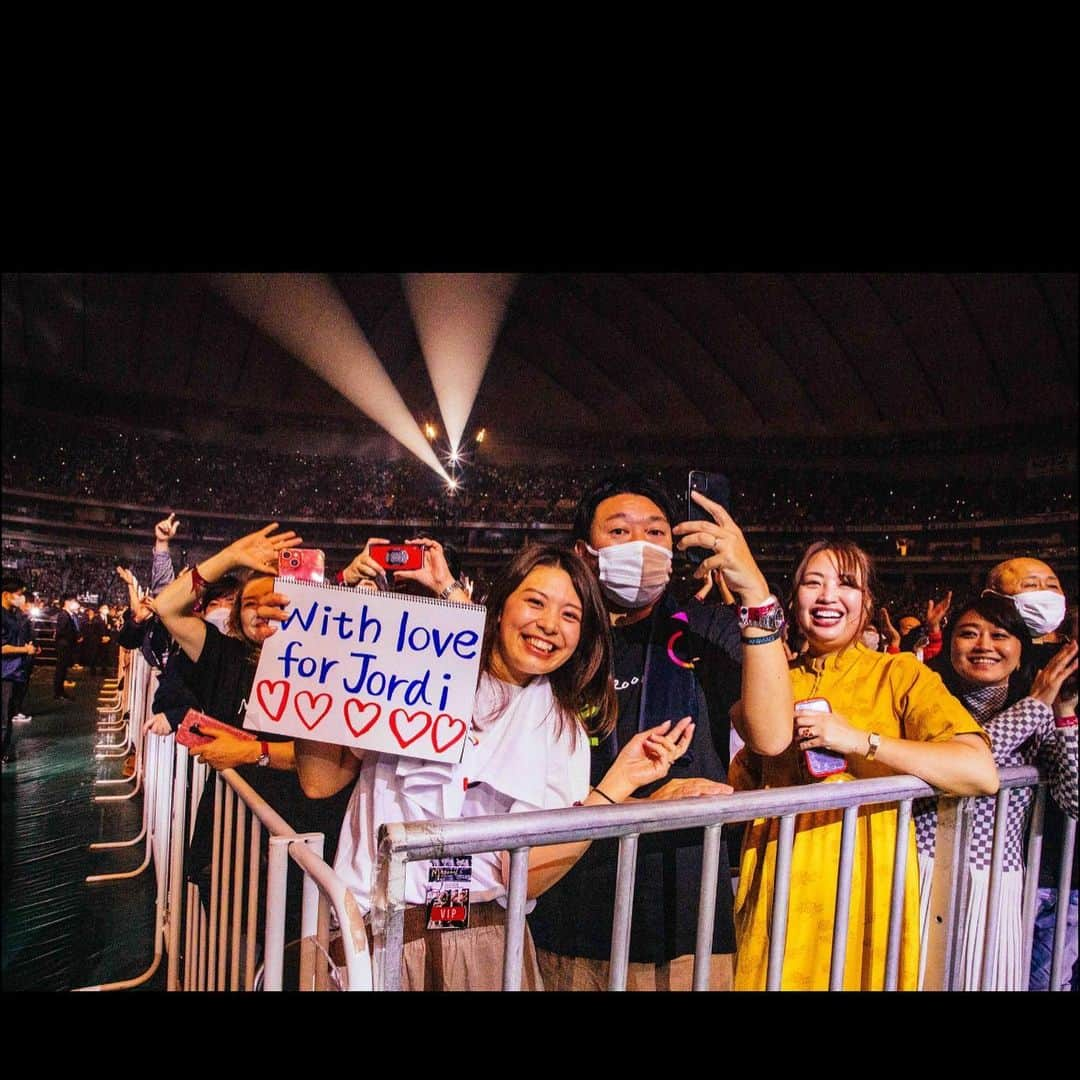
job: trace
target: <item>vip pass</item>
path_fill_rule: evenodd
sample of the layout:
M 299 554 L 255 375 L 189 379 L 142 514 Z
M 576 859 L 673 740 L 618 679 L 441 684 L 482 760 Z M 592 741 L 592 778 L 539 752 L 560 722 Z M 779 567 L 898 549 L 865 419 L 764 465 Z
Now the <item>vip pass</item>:
M 464 929 L 468 927 L 472 876 L 471 872 L 472 856 L 466 855 L 430 860 L 425 898 L 427 913 L 427 929 L 432 930 Z

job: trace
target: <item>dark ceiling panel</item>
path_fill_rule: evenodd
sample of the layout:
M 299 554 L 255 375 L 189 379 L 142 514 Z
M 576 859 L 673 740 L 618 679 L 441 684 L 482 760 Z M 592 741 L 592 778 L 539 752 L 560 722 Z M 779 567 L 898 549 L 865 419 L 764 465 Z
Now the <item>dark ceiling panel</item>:
M 880 275 L 879 291 L 896 317 L 913 349 L 926 365 L 926 376 L 942 404 L 945 420 L 934 424 L 929 416 L 925 427 L 969 427 L 977 423 L 999 423 L 1008 420 L 999 381 L 990 364 L 976 327 L 949 277 L 943 274 L 916 274 Z
M 1076 422 L 1077 277 L 1075 273 L 950 274 L 832 273 L 613 274 L 594 273 L 522 275 L 512 295 L 471 419 L 541 458 L 558 443 L 595 450 L 670 448 L 727 436 L 905 433 L 1022 421 L 1038 416 Z M 376 431 L 363 414 L 215 292 L 204 274 L 73 274 L 4 274 L 2 311 L 4 390 L 15 405 L 128 416 L 196 431 L 187 418 L 219 416 L 224 430 L 240 430 L 231 418 L 255 409 L 263 426 L 278 415 L 361 439 Z M 331 279 L 414 415 L 437 417 L 437 408 L 399 274 L 332 274 Z

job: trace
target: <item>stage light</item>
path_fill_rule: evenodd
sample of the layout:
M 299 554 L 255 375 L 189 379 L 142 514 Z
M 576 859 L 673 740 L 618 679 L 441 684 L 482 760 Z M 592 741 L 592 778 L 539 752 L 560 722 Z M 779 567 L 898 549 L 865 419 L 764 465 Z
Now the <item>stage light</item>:
M 40 617 L 42 613 L 42 609 L 37 606 L 32 606 L 30 609 L 30 613 L 31 617 L 36 618 Z
M 475 437 L 475 441 L 479 444 L 484 442 L 486 435 L 486 428 L 481 428 L 477 433 Z
M 449 462 L 454 465 L 457 465 L 460 461 L 460 454 L 456 451 L 451 451 L 448 457 Z
M 320 274 L 213 274 L 210 279 L 214 287 L 242 313 L 316 373 L 445 480 L 449 478 L 383 366 L 330 279 Z
M 450 446 L 455 451 L 459 447 L 516 279 L 517 274 L 405 274 L 403 284 Z
M 425 424 L 424 429 L 425 436 L 432 441 L 436 438 L 438 433 L 436 427 L 431 423 L 429 422 Z

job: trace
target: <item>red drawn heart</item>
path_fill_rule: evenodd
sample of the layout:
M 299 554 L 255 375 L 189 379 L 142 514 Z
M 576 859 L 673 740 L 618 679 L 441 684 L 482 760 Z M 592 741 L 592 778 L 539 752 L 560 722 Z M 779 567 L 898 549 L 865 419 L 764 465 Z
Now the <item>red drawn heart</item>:
M 276 722 L 280 720 L 288 701 L 289 693 L 289 683 L 285 680 L 263 680 L 256 686 L 256 693 L 259 703 L 270 718 Z M 280 690 L 281 698 L 280 703 L 273 705 L 273 698 Z
M 420 710 L 410 715 L 400 708 L 392 711 L 389 720 L 390 727 L 395 737 L 403 749 L 410 745 L 425 734 L 432 723 L 431 715 Z M 410 729 L 422 719 L 423 725 L 416 732 L 404 738 L 400 727 Z
M 444 713 L 438 715 L 435 720 L 432 732 L 432 744 L 437 753 L 442 753 L 464 737 L 468 728 L 464 720 L 454 717 Z M 444 741 L 440 742 L 440 724 L 445 729 L 459 728 Z
M 358 699 L 348 699 L 345 703 L 344 709 L 345 723 L 354 736 L 358 738 L 371 729 L 381 714 L 381 706 L 375 702 L 364 703 Z M 374 714 L 370 720 L 361 720 L 361 726 L 357 727 L 353 725 L 351 718 L 351 710 L 358 712 L 362 717 L 369 710 L 374 710 Z
M 333 703 L 332 696 L 328 693 L 313 695 L 307 691 L 302 691 L 297 694 L 294 700 L 294 707 L 300 720 L 308 730 L 313 730 L 327 714 L 331 708 Z M 301 700 L 306 698 L 308 702 L 310 711 L 312 715 L 322 702 L 321 711 L 310 722 L 305 714 L 305 710 L 301 708 Z

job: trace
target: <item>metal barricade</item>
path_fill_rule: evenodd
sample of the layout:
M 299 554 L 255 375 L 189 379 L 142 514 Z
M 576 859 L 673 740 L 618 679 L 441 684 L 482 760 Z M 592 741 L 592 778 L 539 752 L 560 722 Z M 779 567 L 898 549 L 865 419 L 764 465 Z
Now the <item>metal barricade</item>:
M 322 858 L 324 837 L 318 833 L 299 834 L 233 769 L 215 772 L 192 760 L 190 812 L 187 785 L 189 754 L 185 747 L 177 745 L 172 800 L 172 847 L 170 858 L 168 990 L 230 990 L 282 990 L 285 970 L 288 860 L 295 862 L 304 874 L 300 916 L 298 983 L 294 988 L 303 990 L 338 989 L 363 990 L 372 988 L 371 962 L 362 918 L 353 896 Z M 192 841 L 199 798 L 214 798 L 214 809 L 209 894 L 202 898 L 199 888 L 184 878 L 185 855 Z M 346 985 L 339 983 L 337 967 L 330 958 L 331 912 L 339 929 Z M 264 829 L 267 835 L 267 859 L 263 870 L 262 847 Z M 259 904 L 266 913 L 260 941 Z
M 898 823 L 893 866 L 884 989 L 897 989 L 906 862 L 913 839 L 909 828 L 913 799 L 939 796 L 938 853 L 933 887 L 935 899 L 927 988 L 955 989 L 957 965 L 953 950 L 967 864 L 965 827 L 974 800 L 944 795 L 912 776 L 895 777 L 747 792 L 726 796 L 543 811 L 462 819 L 389 824 L 381 826 L 371 918 L 376 989 L 397 989 L 401 986 L 406 862 L 417 860 L 494 851 L 510 851 L 503 990 L 520 989 L 529 848 L 537 846 L 613 838 L 619 839 L 619 861 L 615 888 L 609 989 L 626 989 L 637 843 L 640 834 L 691 828 L 704 829 L 704 851 L 693 981 L 694 990 L 708 989 L 715 889 L 730 886 L 726 867 L 719 866 L 720 829 L 724 824 L 778 817 L 779 829 L 766 988 L 780 990 L 789 909 L 791 860 L 797 814 L 825 810 L 843 810 L 829 989 L 842 988 L 857 815 L 860 807 L 897 803 Z M 995 874 L 1000 878 L 1008 792 L 1021 787 L 1038 787 L 1041 801 L 1045 784 L 1034 767 L 1001 769 L 1002 790 L 995 825 L 996 867 L 992 867 L 990 905 L 996 901 Z M 1025 899 L 1026 955 L 1029 959 L 1033 897 L 1038 878 L 1041 813 L 1034 814 L 1031 827 Z M 1062 891 L 1067 895 L 1075 823 L 1070 820 L 1062 863 Z M 1064 945 L 1065 906 L 1060 902 L 1054 961 L 1059 972 Z M 986 921 L 997 917 L 991 906 Z
M 290 858 L 305 874 L 300 916 L 301 932 L 298 989 L 310 990 L 338 988 L 354 990 L 372 989 L 371 963 L 363 921 L 352 894 L 322 859 L 322 834 L 298 834 L 232 769 L 218 774 L 192 758 L 173 736 L 142 735 L 143 727 L 150 718 L 157 676 L 138 651 L 127 660 L 124 701 L 114 707 L 126 709 L 129 736 L 136 753 L 135 788 L 122 796 L 96 796 L 98 802 L 124 800 L 143 792 L 142 828 L 134 839 L 93 844 L 95 850 L 147 843 L 143 861 L 135 871 L 88 877 L 90 883 L 129 879 L 143 872 L 152 862 L 155 876 L 155 915 L 153 955 L 149 968 L 134 978 L 78 989 L 86 992 L 133 988 L 149 980 L 167 955 L 166 989 L 256 989 L 259 904 L 266 912 L 262 952 L 264 989 L 282 989 L 284 974 L 287 866 Z M 209 775 L 214 778 L 205 795 L 215 799 L 214 849 L 208 910 L 204 910 L 196 887 L 185 879 L 185 862 L 195 820 L 194 809 Z M 345 986 L 329 956 L 331 912 L 340 930 Z M 268 874 L 261 865 L 260 849 L 263 829 L 269 836 Z M 132 951 L 138 942 L 125 942 Z

